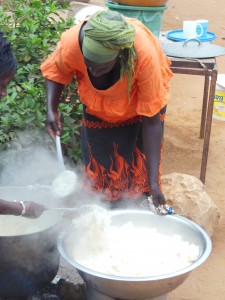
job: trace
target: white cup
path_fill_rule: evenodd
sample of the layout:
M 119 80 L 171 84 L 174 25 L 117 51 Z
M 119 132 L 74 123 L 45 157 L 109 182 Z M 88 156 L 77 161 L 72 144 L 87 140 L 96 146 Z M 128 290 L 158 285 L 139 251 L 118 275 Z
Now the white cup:
M 185 39 L 190 39 L 194 38 L 201 37 L 203 33 L 203 29 L 201 24 L 196 21 L 183 21 L 183 35 Z M 197 33 L 197 28 L 200 28 L 200 33 Z
M 196 20 L 196 21 L 199 25 L 200 23 L 203 29 L 202 37 L 206 37 L 208 30 L 208 20 Z M 197 34 L 200 34 L 200 27 L 197 27 Z

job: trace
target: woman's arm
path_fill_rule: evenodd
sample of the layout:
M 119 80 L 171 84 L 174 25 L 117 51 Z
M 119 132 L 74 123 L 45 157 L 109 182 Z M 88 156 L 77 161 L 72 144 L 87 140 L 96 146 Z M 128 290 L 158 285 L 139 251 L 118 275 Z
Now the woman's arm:
M 43 205 L 29 201 L 24 201 L 19 202 L 17 201 L 11 202 L 13 201 L 7 201 L 0 199 L 0 215 L 8 215 L 21 216 L 29 218 L 38 218 L 46 209 Z
M 146 158 L 146 165 L 148 176 L 148 182 L 150 190 L 150 193 L 154 204 L 157 208 L 161 203 L 161 205 L 165 204 L 165 200 L 164 196 L 161 191 L 159 185 L 159 173 L 160 157 L 162 138 L 162 128 L 160 119 L 160 115 L 159 113 L 152 117 L 147 117 L 143 115 L 142 132 L 144 151 Z
M 45 82 L 46 93 L 47 101 L 47 123 L 48 129 L 50 136 L 54 139 L 56 134 L 57 135 L 61 135 L 60 134 L 62 127 L 62 126 L 58 112 L 58 106 L 60 102 L 61 95 L 64 88 L 63 84 L 59 83 L 46 79 Z
M 13 202 L 2 200 L 0 198 L 0 214 L 5 215 L 13 215 L 17 216 L 21 215 L 23 209 L 22 205 L 18 202 Z

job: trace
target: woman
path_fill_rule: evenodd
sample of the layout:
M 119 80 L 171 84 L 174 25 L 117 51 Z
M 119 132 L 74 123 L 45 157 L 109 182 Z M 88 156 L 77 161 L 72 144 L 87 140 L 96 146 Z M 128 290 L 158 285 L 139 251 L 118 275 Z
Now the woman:
M 11 48 L 10 43 L 4 36 L 2 32 L 0 32 L 0 98 L 5 97 L 7 94 L 7 86 L 10 82 L 14 76 L 16 71 L 16 60 Z
M 0 98 L 7 96 L 7 86 L 10 82 L 14 76 L 16 71 L 16 60 L 11 48 L 10 43 L 4 36 L 2 32 L 0 32 Z M 0 199 L 0 214 L 7 215 L 12 215 L 19 216 L 19 215 L 30 218 L 36 218 L 40 216 L 44 211 L 45 207 L 39 204 L 32 202 L 28 201 L 24 202 L 23 201 L 19 202 L 13 202 L 7 201 Z
M 138 20 L 126 18 L 114 11 L 99 11 L 89 19 L 74 26 L 63 34 L 54 53 L 41 65 L 41 70 L 46 80 L 48 129 L 51 136 L 60 135 L 62 127 L 57 110 L 61 94 L 65 85 L 71 82 L 72 78 L 76 76 L 80 98 L 83 105 L 82 150 L 85 168 L 84 187 L 90 192 L 96 192 L 100 194 L 102 199 L 117 203 L 126 198 L 131 203 L 131 199 L 139 199 L 143 195 L 151 195 L 155 207 L 165 204 L 165 199 L 161 189 L 161 155 L 163 123 L 168 97 L 169 81 L 172 76 L 169 66 L 170 62 L 163 52 L 156 37 Z

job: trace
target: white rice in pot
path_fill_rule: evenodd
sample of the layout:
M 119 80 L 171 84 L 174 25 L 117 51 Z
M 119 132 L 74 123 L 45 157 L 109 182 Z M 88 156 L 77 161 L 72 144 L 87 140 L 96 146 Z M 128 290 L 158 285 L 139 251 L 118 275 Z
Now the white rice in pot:
M 118 276 L 139 277 L 154 276 L 171 273 L 184 268 L 188 266 L 198 259 L 199 251 L 199 247 L 195 245 L 183 240 L 181 236 L 176 234 L 168 236 L 160 233 L 156 228 L 150 228 L 142 226 L 137 226 L 132 222 L 127 222 L 120 226 L 113 225 L 111 222 L 111 216 L 109 212 L 100 210 L 96 210 L 82 215 L 74 221 L 76 228 L 74 235 L 75 245 L 71 251 L 73 260 L 82 265 L 90 269 L 106 274 Z

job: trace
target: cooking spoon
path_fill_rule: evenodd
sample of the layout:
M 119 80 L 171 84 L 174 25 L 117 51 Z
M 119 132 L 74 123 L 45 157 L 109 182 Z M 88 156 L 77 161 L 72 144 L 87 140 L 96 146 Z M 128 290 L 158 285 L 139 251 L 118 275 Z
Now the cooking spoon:
M 55 141 L 56 143 L 56 148 L 58 160 L 60 165 L 63 171 L 64 169 L 65 171 L 65 167 L 63 159 L 62 150 L 61 145 L 60 136 L 56 135 Z
M 65 212 L 74 212 L 78 211 L 78 212 L 84 209 L 87 210 L 98 210 L 100 212 L 106 212 L 107 210 L 100 206 L 92 204 L 86 204 L 88 205 L 83 205 L 79 207 L 68 208 L 62 207 L 63 208 L 59 207 L 51 207 L 47 209 L 49 210 L 53 210 Z

